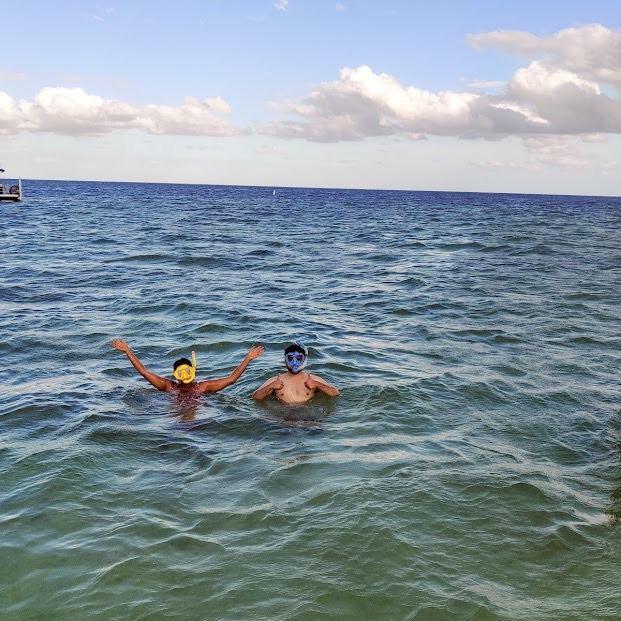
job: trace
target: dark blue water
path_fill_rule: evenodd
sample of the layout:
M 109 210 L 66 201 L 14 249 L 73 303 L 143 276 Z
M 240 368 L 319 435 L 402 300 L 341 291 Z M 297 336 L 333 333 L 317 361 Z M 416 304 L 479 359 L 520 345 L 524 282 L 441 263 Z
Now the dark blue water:
M 200 186 L 30 181 L 25 184 L 26 202 L 0 206 L 0 511 L 0 608 L 3 620 L 131 619 L 314 620 L 319 619 L 504 620 L 621 619 L 621 466 L 619 457 L 621 338 L 621 198 L 279 189 Z M 170 377 L 172 362 L 196 349 L 201 378 L 227 375 L 254 343 L 264 343 L 266 352 L 231 389 L 189 404 L 152 389 L 108 343 L 113 336 L 125 338 L 151 370 Z M 252 402 L 248 394 L 282 367 L 282 348 L 293 338 L 310 346 L 311 370 L 341 387 L 341 396 L 298 408 Z

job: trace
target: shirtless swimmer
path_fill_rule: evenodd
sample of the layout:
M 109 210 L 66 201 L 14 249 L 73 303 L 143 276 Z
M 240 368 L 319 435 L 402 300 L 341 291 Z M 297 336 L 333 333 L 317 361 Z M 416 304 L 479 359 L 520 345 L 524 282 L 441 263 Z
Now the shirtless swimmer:
M 268 380 L 251 395 L 254 399 L 261 400 L 273 393 L 280 402 L 287 404 L 299 404 L 307 402 L 314 397 L 317 391 L 322 392 L 329 396 L 334 397 L 339 396 L 339 389 L 317 376 L 303 371 L 309 358 L 307 352 L 299 343 L 294 343 L 285 349 L 285 364 L 288 371 Z
M 185 358 L 181 358 L 174 363 L 173 372 L 176 382 L 157 375 L 148 370 L 131 349 L 127 342 L 120 339 L 113 339 L 111 345 L 116 349 L 126 354 L 135 369 L 157 389 L 161 391 L 172 392 L 177 392 L 181 394 L 203 394 L 216 392 L 235 383 L 242 375 L 251 361 L 261 356 L 264 350 L 263 346 L 255 346 L 250 349 L 243 360 L 232 373 L 225 377 L 213 380 L 195 381 L 196 369 L 196 363 L 194 359 L 191 361 Z

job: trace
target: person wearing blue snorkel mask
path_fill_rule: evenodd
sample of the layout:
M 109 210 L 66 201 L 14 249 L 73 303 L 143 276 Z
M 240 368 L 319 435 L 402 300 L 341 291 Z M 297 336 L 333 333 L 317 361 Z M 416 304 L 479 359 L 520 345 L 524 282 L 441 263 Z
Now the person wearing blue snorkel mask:
M 273 393 L 280 402 L 287 404 L 299 404 L 307 402 L 315 396 L 318 391 L 332 397 L 339 396 L 339 389 L 317 376 L 303 371 L 308 361 L 308 353 L 300 344 L 294 343 L 285 349 L 284 361 L 288 371 L 268 380 L 252 394 L 252 399 L 261 400 Z

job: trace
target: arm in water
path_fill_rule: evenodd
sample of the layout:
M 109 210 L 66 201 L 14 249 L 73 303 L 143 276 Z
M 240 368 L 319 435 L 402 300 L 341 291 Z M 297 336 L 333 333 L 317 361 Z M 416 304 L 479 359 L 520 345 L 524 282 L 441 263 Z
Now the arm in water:
M 244 372 L 251 361 L 261 356 L 264 350 L 264 346 L 253 346 L 248 352 L 244 359 L 232 373 L 225 377 L 217 379 L 198 382 L 198 387 L 200 391 L 204 393 L 211 392 L 215 392 L 233 384 L 239 379 Z
M 156 388 L 161 391 L 167 391 L 174 383 L 170 380 L 159 376 L 149 371 L 133 352 L 127 342 L 117 338 L 111 341 L 111 345 L 116 349 L 126 354 L 126 355 L 136 370 Z
M 252 393 L 252 398 L 256 400 L 262 400 L 274 391 L 281 390 L 285 385 L 278 375 L 269 379 L 261 386 L 257 390 Z
M 340 393 L 339 389 L 329 383 L 316 375 L 308 374 L 308 377 L 305 382 L 305 386 L 310 390 L 316 389 L 326 394 L 331 397 L 337 397 Z

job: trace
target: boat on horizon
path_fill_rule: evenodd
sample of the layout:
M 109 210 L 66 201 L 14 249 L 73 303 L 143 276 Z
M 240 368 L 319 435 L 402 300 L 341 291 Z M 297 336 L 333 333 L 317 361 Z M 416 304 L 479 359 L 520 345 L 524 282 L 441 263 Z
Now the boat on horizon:
M 18 178 L 15 183 L 5 183 L 3 179 L 0 179 L 0 201 L 21 201 L 23 198 L 22 179 Z M 0 165 L 0 173 L 4 173 L 5 169 Z

